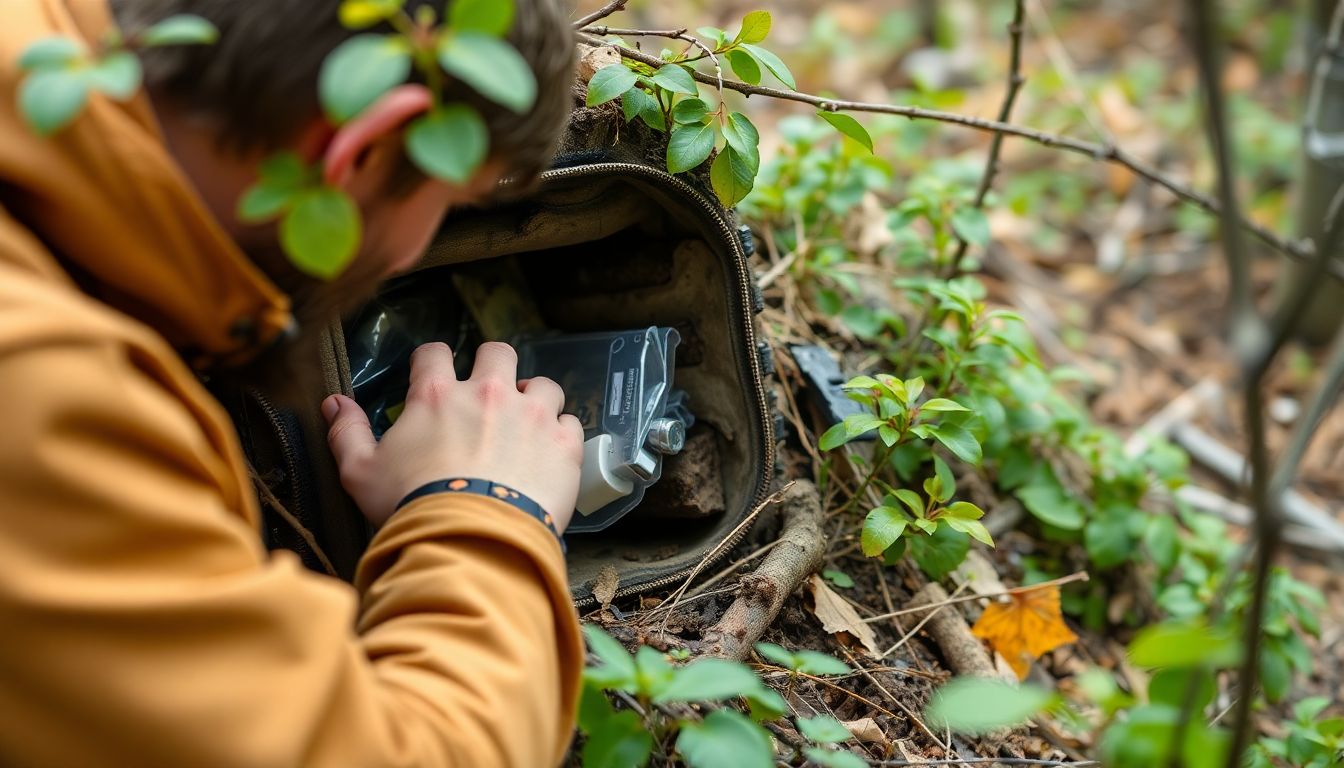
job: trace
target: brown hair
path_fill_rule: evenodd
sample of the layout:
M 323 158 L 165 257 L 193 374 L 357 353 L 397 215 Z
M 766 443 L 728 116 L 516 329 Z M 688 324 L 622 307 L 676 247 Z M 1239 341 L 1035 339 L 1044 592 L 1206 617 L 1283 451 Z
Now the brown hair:
M 339 0 L 110 0 L 118 24 L 128 35 L 168 16 L 185 13 L 200 15 L 214 23 L 221 33 L 214 45 L 153 48 L 142 52 L 146 84 L 186 110 L 212 120 L 221 145 L 236 149 L 267 149 L 282 146 L 319 112 L 317 93 L 318 75 L 326 55 L 357 32 L 344 28 L 338 19 Z M 505 174 L 526 185 L 549 164 L 559 132 L 569 112 L 575 55 L 574 37 L 561 0 L 517 0 L 515 19 L 508 38 L 532 68 L 539 86 L 536 102 L 527 114 L 519 115 L 482 97 L 469 87 L 450 79 L 443 93 L 444 101 L 469 103 L 481 113 L 490 131 L 490 155 L 503 163 Z M 411 13 L 425 4 L 442 13 L 445 3 L 410 0 L 405 5 Z M 405 187 L 405 174 L 398 174 L 397 187 Z

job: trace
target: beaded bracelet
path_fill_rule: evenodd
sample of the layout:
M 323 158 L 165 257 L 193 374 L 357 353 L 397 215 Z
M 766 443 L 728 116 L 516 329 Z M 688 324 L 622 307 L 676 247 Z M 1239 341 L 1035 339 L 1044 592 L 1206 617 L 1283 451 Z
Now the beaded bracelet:
M 531 498 L 507 486 L 478 478 L 452 478 L 430 482 L 421 486 L 404 497 L 397 505 L 398 510 L 415 500 L 428 495 L 442 493 L 461 493 L 484 496 L 502 501 L 516 508 L 540 522 L 555 536 L 561 547 L 563 553 L 566 549 L 564 541 L 557 529 L 552 516 Z

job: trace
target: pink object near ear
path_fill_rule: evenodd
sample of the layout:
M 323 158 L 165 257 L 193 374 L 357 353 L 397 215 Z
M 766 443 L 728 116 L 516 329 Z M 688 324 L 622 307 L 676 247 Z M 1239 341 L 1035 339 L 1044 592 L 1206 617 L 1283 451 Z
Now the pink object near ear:
M 339 187 L 348 181 L 354 163 L 360 152 L 388 133 L 414 117 L 429 110 L 433 104 L 432 95 L 424 85 L 406 84 L 391 89 L 349 122 L 339 127 L 326 149 L 323 159 L 323 176 L 326 183 Z

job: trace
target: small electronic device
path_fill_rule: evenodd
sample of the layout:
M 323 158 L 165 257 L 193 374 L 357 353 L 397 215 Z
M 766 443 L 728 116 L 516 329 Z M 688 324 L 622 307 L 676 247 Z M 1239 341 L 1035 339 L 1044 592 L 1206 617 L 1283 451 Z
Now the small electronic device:
M 603 530 L 625 515 L 642 501 L 646 489 L 661 477 L 663 456 L 680 452 L 684 446 L 686 433 L 694 421 L 684 392 L 673 389 L 675 350 L 681 338 L 675 329 L 653 326 L 641 329 L 617 332 L 518 338 L 519 378 L 542 376 L 555 380 L 566 393 L 565 412 L 575 415 L 583 425 L 585 436 L 583 468 L 575 517 L 567 530 L 574 533 Z

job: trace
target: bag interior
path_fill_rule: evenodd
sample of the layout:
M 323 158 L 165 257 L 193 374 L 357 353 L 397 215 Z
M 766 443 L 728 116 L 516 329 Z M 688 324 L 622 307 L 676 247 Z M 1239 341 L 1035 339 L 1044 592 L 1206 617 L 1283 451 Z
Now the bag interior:
M 552 173 L 538 192 L 511 203 L 450 218 L 414 272 L 386 286 L 380 300 L 428 294 L 441 317 L 453 318 L 463 305 L 460 285 L 491 286 L 506 269 L 523 288 L 525 307 L 505 305 L 494 311 L 538 317 L 547 329 L 568 333 L 627 330 L 655 325 L 677 328 L 682 340 L 676 350 L 675 387 L 686 392 L 697 422 L 688 434 L 688 450 L 665 460 L 662 479 L 651 487 L 640 505 L 604 531 L 566 536 L 572 594 L 581 605 L 592 602 L 593 583 L 609 565 L 617 571 L 619 596 L 665 585 L 683 578 L 729 535 L 764 495 L 773 464 L 773 440 L 756 360 L 749 273 L 739 246 L 698 197 L 647 174 L 621 173 L 622 166 L 607 165 L 588 171 Z M 359 350 L 359 312 L 331 332 L 336 386 L 350 394 L 352 361 L 345 350 Z M 446 340 L 460 357 L 459 374 L 469 371 L 471 349 L 490 335 L 477 328 L 475 333 L 454 330 Z

